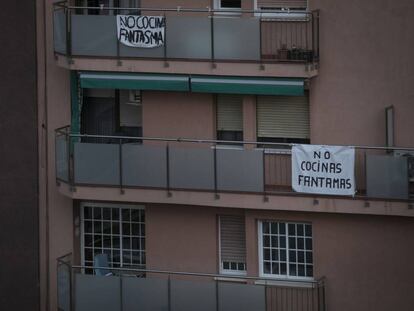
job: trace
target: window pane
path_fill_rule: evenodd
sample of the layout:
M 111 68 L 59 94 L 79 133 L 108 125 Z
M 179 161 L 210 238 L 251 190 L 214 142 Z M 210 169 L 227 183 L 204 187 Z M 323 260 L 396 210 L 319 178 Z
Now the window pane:
M 221 8 L 241 8 L 241 0 L 221 0 Z
M 264 260 L 270 260 L 270 249 L 264 249 L 263 252 Z
M 284 235 L 286 232 L 286 224 L 284 223 L 279 223 L 279 234 Z
M 297 248 L 300 249 L 304 249 L 304 238 L 298 238 L 297 241 Z
M 298 266 L 298 270 L 297 272 L 298 276 L 306 276 L 305 273 L 305 266 L 300 264 Z
M 312 226 L 310 224 L 306 224 L 308 225 L 305 225 L 305 235 L 308 237 L 312 237 Z
M 85 261 L 93 261 L 93 253 L 92 249 L 88 248 L 85 248 L 84 254 L 85 258 Z
M 265 275 L 266 274 L 270 274 L 271 272 L 271 267 L 270 262 L 264 262 L 264 268 L 263 266 L 264 270 Z
M 313 257 L 312 252 L 306 252 L 306 263 L 313 263 Z
M 287 268 L 286 263 L 281 263 L 280 266 L 280 273 L 281 275 L 285 275 L 287 274 L 287 270 L 286 272 Z
M 103 223 L 103 233 L 106 234 L 111 234 L 111 222 L 105 221 Z
M 111 248 L 111 236 L 103 236 L 103 247 L 106 248 Z
M 141 249 L 140 248 L 140 239 L 138 238 L 132 238 L 132 249 L 137 250 Z
M 279 242 L 280 248 L 286 248 L 286 240 L 285 236 L 281 236 L 280 238 L 279 236 Z
M 264 234 L 268 234 L 270 230 L 269 227 L 269 223 L 267 222 L 263 222 L 262 226 L 263 232 Z
M 118 236 L 112 236 L 112 246 L 115 250 L 116 249 L 120 248 L 120 237 Z
M 94 221 L 94 226 L 93 224 L 94 229 L 94 233 L 101 233 L 102 231 L 102 222 L 100 221 Z
M 123 222 L 128 221 L 129 223 L 130 219 L 130 209 L 122 209 L 122 221 L 125 221 Z
M 278 237 L 276 236 L 271 236 L 271 247 L 276 248 L 277 248 L 279 244 L 278 241 Z
M 296 276 L 297 275 L 296 264 L 289 264 L 289 275 L 294 276 Z
M 297 261 L 300 263 L 304 263 L 305 257 L 304 259 L 305 255 L 303 251 L 298 251 L 297 254 Z
M 296 239 L 291 237 L 289 237 L 289 248 L 291 249 L 295 249 L 296 247 Z
M 123 222 L 122 225 L 122 234 L 125 235 L 130 235 L 131 229 L 130 223 Z
M 297 235 L 299 236 L 303 236 L 304 234 L 304 225 L 302 224 L 297 224 Z
M 92 247 L 92 235 L 86 234 L 85 235 L 84 246 L 87 247 Z
M 276 249 L 272 249 L 271 253 L 272 257 L 272 259 L 271 257 L 272 261 L 278 261 L 279 259 L 278 250 Z
M 102 237 L 99 235 L 95 235 L 94 238 L 94 248 L 101 248 L 102 246 Z
M 277 275 L 279 274 L 279 264 L 277 263 L 272 263 L 272 274 Z
M 289 261 L 292 262 L 296 262 L 296 252 L 294 251 L 289 251 Z
M 306 238 L 305 245 L 307 250 L 312 250 L 312 239 L 308 238 Z
M 122 242 L 123 244 L 122 245 L 123 249 L 131 249 L 131 238 L 127 237 L 123 237 Z
M 286 251 L 284 250 L 280 250 L 280 255 L 279 253 L 280 257 L 280 261 L 286 261 Z
M 112 219 L 113 221 L 118 220 L 119 220 L 119 209 L 115 208 L 113 208 L 112 211 Z
M 103 219 L 106 220 L 111 220 L 111 209 L 109 208 L 103 208 Z
M 122 256 L 123 264 L 126 265 L 131 265 L 131 252 L 129 251 L 124 251 L 122 252 Z
M 132 235 L 139 236 L 141 232 L 140 231 L 140 225 L 138 224 L 132 224 Z
M 271 226 L 271 233 L 274 234 L 278 234 L 278 224 L 276 223 L 272 223 Z
M 136 210 L 135 209 L 131 210 L 131 221 L 135 222 L 139 222 L 140 220 L 140 210 Z
M 270 236 L 266 235 L 264 235 L 263 238 L 263 247 L 270 247 Z
M 92 233 L 92 222 L 90 221 L 85 221 L 84 224 L 84 229 L 85 233 Z
M 84 219 L 92 219 L 92 208 L 90 207 L 85 207 L 84 210 Z
M 93 210 L 93 218 L 96 220 L 101 220 L 102 217 L 101 212 L 101 208 L 99 207 L 94 207 Z
M 295 224 L 288 224 L 288 231 L 289 235 L 295 235 L 296 233 L 295 226 L 296 228 Z
M 145 236 L 145 224 L 141 224 L 140 226 L 141 236 Z
M 112 234 L 118 235 L 120 234 L 119 230 L 119 226 L 120 227 L 118 222 L 112 222 Z
M 312 277 L 313 275 L 313 267 L 309 265 L 307 265 L 306 268 L 306 276 L 308 277 Z

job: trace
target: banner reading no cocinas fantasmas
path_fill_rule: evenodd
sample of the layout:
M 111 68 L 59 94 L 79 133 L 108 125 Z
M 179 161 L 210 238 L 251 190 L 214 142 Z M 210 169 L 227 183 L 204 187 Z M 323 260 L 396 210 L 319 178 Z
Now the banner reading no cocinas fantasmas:
M 355 156 L 355 149 L 351 147 L 335 146 L 309 145 L 296 145 L 292 147 L 292 187 L 296 192 L 331 195 L 346 195 L 353 196 L 355 193 L 355 178 L 354 174 Z
M 165 18 L 162 16 L 147 16 L 125 15 L 117 15 L 117 35 L 119 42 L 129 47 L 152 48 L 163 46 L 165 42 Z

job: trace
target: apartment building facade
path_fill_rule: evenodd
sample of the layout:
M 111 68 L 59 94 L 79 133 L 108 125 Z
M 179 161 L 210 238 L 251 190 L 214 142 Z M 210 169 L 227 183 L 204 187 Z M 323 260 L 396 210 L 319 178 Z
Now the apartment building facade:
M 38 2 L 38 48 L 39 108 L 39 126 L 45 120 L 47 145 L 40 147 L 39 156 L 46 164 L 40 167 L 40 267 L 41 309 L 59 310 L 195 310 L 410 310 L 414 302 L 409 293 L 414 286 L 414 270 L 411 264 L 414 227 L 412 197 L 413 112 L 412 65 L 414 4 L 410 1 L 335 1 L 329 0 L 243 1 L 109 1 Z M 292 189 L 292 145 L 349 146 L 355 153 L 355 192 L 352 196 L 299 193 Z

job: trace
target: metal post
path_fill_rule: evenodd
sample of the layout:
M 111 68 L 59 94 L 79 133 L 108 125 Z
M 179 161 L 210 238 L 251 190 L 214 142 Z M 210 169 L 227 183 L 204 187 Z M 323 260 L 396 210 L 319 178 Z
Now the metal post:
M 260 60 L 260 64 L 259 69 L 264 71 L 265 67 L 263 63 L 263 48 L 262 46 L 263 42 L 262 38 L 263 34 L 262 27 L 262 19 L 260 16 L 259 25 L 259 34 L 260 32 L 259 38 Z
M 117 66 L 122 66 L 122 63 L 120 53 L 120 41 L 119 39 L 121 38 L 118 38 L 118 33 L 115 39 L 116 41 L 117 50 L 116 51 L 117 55 L 116 53 L 117 61 Z
M 122 155 L 123 157 L 122 148 L 122 138 L 120 138 L 119 141 L 119 179 L 120 193 L 122 194 L 126 193 L 125 192 L 123 188 L 123 165 Z
M 219 311 L 220 309 L 219 293 L 218 280 L 215 280 L 215 286 L 216 302 L 216 311 Z
M 69 299 L 70 311 L 74 311 L 74 306 L 73 302 L 74 300 L 74 295 L 73 291 L 75 288 L 75 286 L 73 284 L 74 280 L 73 275 L 73 269 L 69 264 L 69 282 L 70 286 L 69 291 Z
M 319 61 L 319 12 L 318 10 L 316 14 L 317 16 L 317 57 Z
M 217 170 L 217 144 L 215 144 L 214 147 L 214 155 L 213 159 L 214 165 L 214 185 L 215 199 L 219 199 L 220 197 L 220 195 L 218 193 L 218 187 Z
M 170 190 L 170 165 L 169 156 L 170 150 L 169 145 L 167 142 L 166 151 L 166 173 L 167 191 L 167 196 L 170 197 L 172 196 L 172 194 Z
M 262 151 L 262 161 L 263 179 L 263 201 L 268 203 L 269 199 L 266 192 L 266 173 L 265 156 L 265 148 L 263 148 Z
M 214 15 L 212 14 L 210 14 L 210 25 L 211 49 L 211 56 L 212 68 L 216 68 L 217 67 L 215 63 L 215 52 L 214 35 Z
M 171 276 L 169 273 L 168 278 L 168 311 L 171 311 L 172 307 L 171 306 Z
M 71 17 L 71 10 L 67 8 L 65 8 L 66 12 L 66 55 L 68 63 L 68 64 L 72 64 L 73 63 L 72 56 L 72 35 L 71 26 L 72 22 Z
M 314 12 L 312 12 L 310 16 L 311 16 L 311 25 L 312 41 L 312 51 L 315 58 L 316 60 L 317 58 L 317 57 L 315 45 L 315 23 Z
M 123 281 L 122 281 L 123 279 L 122 274 L 119 278 L 120 282 L 120 311 L 123 311 Z
M 164 67 L 167 68 L 169 67 L 169 64 L 167 60 L 167 21 L 165 11 L 163 16 L 165 25 L 164 26 L 165 31 L 164 32 L 164 40 L 163 51 L 164 63 Z

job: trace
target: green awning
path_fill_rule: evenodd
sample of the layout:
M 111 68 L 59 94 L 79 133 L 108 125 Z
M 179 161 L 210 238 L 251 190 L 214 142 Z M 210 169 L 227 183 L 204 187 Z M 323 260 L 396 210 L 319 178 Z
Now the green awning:
M 189 91 L 189 76 L 181 75 L 155 74 L 140 74 L 118 73 L 104 73 L 80 72 L 80 84 L 82 88 L 118 89 L 154 90 L 167 91 Z
M 202 76 L 192 76 L 190 80 L 191 84 L 191 90 L 194 92 L 219 93 L 234 94 L 270 95 L 300 96 L 304 94 L 304 79 L 284 78 L 263 78 L 241 77 L 224 77 Z

